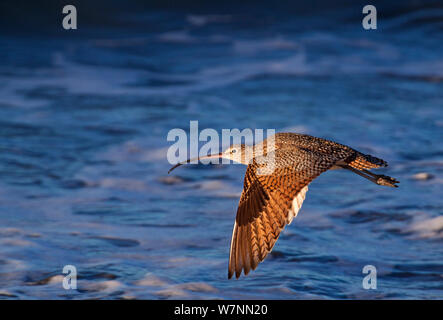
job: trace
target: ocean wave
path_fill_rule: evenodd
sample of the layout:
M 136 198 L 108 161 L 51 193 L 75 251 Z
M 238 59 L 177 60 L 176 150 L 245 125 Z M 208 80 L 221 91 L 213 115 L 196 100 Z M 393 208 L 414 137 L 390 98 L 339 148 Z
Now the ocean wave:
M 202 27 L 212 23 L 228 23 L 232 21 L 232 15 L 227 15 L 212 14 L 208 15 L 188 15 L 186 16 L 186 20 L 192 25 L 198 27 Z
M 412 233 L 412 237 L 416 238 L 425 239 L 443 239 L 443 216 L 436 217 L 432 217 L 416 220 L 411 223 L 404 231 L 406 233 Z

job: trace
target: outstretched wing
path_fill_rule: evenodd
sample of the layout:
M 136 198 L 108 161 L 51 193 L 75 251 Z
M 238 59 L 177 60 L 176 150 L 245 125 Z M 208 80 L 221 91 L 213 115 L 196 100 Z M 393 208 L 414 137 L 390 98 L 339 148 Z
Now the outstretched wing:
M 255 159 L 247 168 L 244 181 L 244 187 L 239 204 L 231 241 L 228 275 L 230 279 L 235 272 L 237 279 L 241 274 L 243 269 L 246 276 L 251 269 L 255 269 L 260 262 L 264 260 L 273 247 L 285 225 L 290 223 L 297 214 L 302 204 L 310 182 L 319 175 L 333 166 L 337 160 L 326 155 L 319 154 L 300 148 L 288 150 L 281 150 L 268 154 L 267 158 Z

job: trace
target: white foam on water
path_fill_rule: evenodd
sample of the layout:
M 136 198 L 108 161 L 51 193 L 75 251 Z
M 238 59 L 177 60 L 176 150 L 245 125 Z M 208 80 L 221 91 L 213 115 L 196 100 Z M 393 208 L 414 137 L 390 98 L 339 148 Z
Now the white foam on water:
M 165 298 L 170 298 L 174 299 L 179 298 L 186 298 L 190 297 L 199 298 L 208 298 L 207 293 L 216 293 L 220 291 L 218 289 L 206 283 L 202 282 L 190 282 L 188 283 L 183 283 L 179 284 L 169 285 L 164 288 L 154 292 L 154 294 L 160 297 Z
M 11 247 L 11 246 L 20 247 L 30 247 L 35 245 L 35 244 L 29 241 L 22 239 L 1 239 L 0 242 L 0 246 Z
M 124 162 L 133 161 L 150 162 L 167 161 L 167 153 L 170 146 L 164 147 L 155 147 L 149 146 L 142 142 L 130 140 L 118 145 L 113 146 L 98 154 L 96 156 L 97 159 L 109 160 L 115 162 Z M 166 136 L 164 139 L 166 140 Z
M 0 228 L 0 237 L 10 237 L 20 235 L 24 232 L 21 229 L 9 227 L 4 227 L 6 228 Z
M 177 287 L 172 287 L 168 288 L 156 291 L 154 294 L 162 298 L 185 298 L 189 296 L 189 294 L 185 291 Z
M 426 172 L 421 172 L 413 175 L 412 176 L 413 179 L 423 181 L 429 180 L 434 178 L 435 177 L 431 174 Z
M 9 297 L 11 298 L 18 297 L 9 291 L 5 290 L 0 290 L 0 298 L 1 296 L 5 297 Z
M 170 283 L 156 276 L 151 273 L 147 273 L 143 278 L 135 282 L 135 284 L 140 286 L 155 287 L 161 287 L 169 285 Z
M 408 226 L 405 232 L 413 232 L 414 236 L 412 237 L 431 239 L 443 239 L 443 216 L 439 216 L 434 218 L 427 218 L 420 220 L 412 222 L 410 226 Z
M 186 180 L 178 176 L 173 175 L 171 176 L 161 176 L 156 180 L 166 185 L 174 185 L 181 184 L 186 182 Z
M 86 291 L 102 292 L 109 293 L 117 290 L 122 288 L 124 285 L 120 281 L 114 280 L 110 280 L 106 281 L 95 282 L 87 281 L 89 282 L 79 281 L 78 284 L 78 288 L 80 288 Z
M 206 283 L 202 282 L 191 282 L 187 283 L 183 283 L 176 286 L 184 290 L 196 292 L 209 292 L 213 293 L 218 292 L 218 289 Z
M 147 150 L 143 152 L 141 159 L 148 162 L 155 162 L 163 160 L 163 161 L 167 161 L 167 152 L 169 148 L 170 147 L 163 147 L 159 148 L 155 148 L 151 150 Z
M 7 264 L 13 269 L 16 271 L 28 270 L 29 266 L 25 261 L 14 259 L 9 258 L 7 261 Z
M 49 279 L 48 284 L 59 284 L 63 283 L 63 281 L 65 277 L 62 275 L 56 275 L 54 276 L 53 276 Z
M 201 190 L 208 191 L 215 191 L 213 190 L 219 191 L 225 189 L 223 190 L 227 190 L 231 188 L 230 187 L 227 183 L 225 183 L 219 180 L 207 180 L 200 182 L 198 185 Z
M 171 283 L 168 279 L 158 277 L 151 273 L 147 273 L 143 278 L 133 283 L 138 286 L 149 287 L 160 287 L 160 289 L 154 291 L 154 294 L 161 297 L 166 298 L 188 297 L 190 293 L 188 292 L 213 293 L 218 292 L 218 289 L 206 283 L 202 282 L 192 282 L 176 284 Z

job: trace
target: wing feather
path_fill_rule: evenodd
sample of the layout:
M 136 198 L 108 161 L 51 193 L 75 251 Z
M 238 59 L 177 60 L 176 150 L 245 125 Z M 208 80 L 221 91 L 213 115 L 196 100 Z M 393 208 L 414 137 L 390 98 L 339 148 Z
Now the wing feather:
M 242 272 L 246 275 L 258 266 L 272 250 L 282 230 L 297 214 L 305 198 L 309 183 L 323 172 L 331 168 L 337 160 L 329 157 L 325 154 L 320 154 L 302 149 L 291 148 L 290 150 L 278 150 L 272 155 L 275 162 L 274 171 L 259 175 L 257 170 L 267 164 L 262 161 L 254 160 L 247 168 L 244 181 L 244 187 L 239 204 L 231 242 L 228 272 L 229 279 L 235 274 L 238 279 Z

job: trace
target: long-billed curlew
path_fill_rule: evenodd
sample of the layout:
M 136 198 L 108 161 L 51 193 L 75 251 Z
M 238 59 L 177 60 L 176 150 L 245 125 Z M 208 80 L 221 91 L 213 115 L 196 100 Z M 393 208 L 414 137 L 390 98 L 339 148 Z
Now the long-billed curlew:
M 285 225 L 290 224 L 302 206 L 310 182 L 322 173 L 330 169 L 347 169 L 379 185 L 397 187 L 397 180 L 388 176 L 372 174 L 369 169 L 388 166 L 384 160 L 361 153 L 347 146 L 327 140 L 307 135 L 292 133 L 278 133 L 253 147 L 242 144 L 232 145 L 224 151 L 218 154 L 205 156 L 197 159 L 224 158 L 247 165 L 243 188 L 238 207 L 232 235 L 228 271 L 228 279 L 235 273 L 238 279 L 243 269 L 245 276 L 260 263 L 271 251 Z M 169 172 L 181 165 L 196 159 L 190 159 L 173 166 Z

